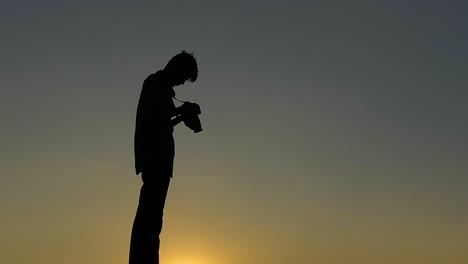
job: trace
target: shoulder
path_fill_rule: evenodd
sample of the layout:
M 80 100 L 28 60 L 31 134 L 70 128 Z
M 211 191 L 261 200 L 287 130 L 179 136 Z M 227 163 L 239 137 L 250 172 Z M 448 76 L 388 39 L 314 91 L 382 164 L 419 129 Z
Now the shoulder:
M 150 74 L 150 75 L 146 77 L 143 83 L 144 88 L 146 86 L 148 86 L 157 85 L 160 81 L 160 74 L 156 73 Z

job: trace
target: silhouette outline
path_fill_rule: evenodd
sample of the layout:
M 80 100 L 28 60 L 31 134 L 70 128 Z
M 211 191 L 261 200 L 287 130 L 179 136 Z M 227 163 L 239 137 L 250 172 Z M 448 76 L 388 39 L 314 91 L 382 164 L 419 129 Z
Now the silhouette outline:
M 174 87 L 184 84 L 186 81 L 195 82 L 198 76 L 198 67 L 196 59 L 192 53 L 182 51 L 171 59 L 163 69 L 151 74 L 144 80 L 137 108 L 134 142 L 135 166 L 135 171 L 137 175 L 141 174 L 142 182 L 138 205 L 132 228 L 129 255 L 129 264 L 159 264 L 159 251 L 160 241 L 159 236 L 161 232 L 163 223 L 163 212 L 168 189 L 173 172 L 173 165 L 175 154 L 175 146 L 173 134 L 174 127 L 182 122 L 196 133 L 202 131 L 201 124 L 198 116 L 201 112 L 198 104 L 178 100 L 183 103 L 179 108 L 174 105 L 175 94 Z

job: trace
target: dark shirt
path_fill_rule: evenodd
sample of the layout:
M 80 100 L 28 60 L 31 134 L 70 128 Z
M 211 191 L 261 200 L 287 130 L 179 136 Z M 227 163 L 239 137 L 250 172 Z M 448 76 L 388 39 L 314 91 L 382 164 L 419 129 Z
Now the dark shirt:
M 148 76 L 144 81 L 139 100 L 137 109 L 135 134 L 134 141 L 135 163 L 136 174 L 150 170 L 155 171 L 172 176 L 172 169 L 175 151 L 174 150 L 173 127 L 171 121 L 175 108 L 172 98 L 175 94 L 173 89 L 165 81 L 161 71 L 159 71 Z

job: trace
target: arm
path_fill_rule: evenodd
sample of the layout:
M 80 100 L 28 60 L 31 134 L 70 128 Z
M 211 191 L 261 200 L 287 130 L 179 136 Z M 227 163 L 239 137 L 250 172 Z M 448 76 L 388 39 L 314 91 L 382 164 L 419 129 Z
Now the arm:
M 172 127 L 174 127 L 180 123 L 182 120 L 183 122 L 183 119 L 181 115 L 177 115 L 175 118 L 171 119 L 171 123 Z
M 179 124 L 179 123 L 183 121 L 183 120 L 182 114 L 183 110 L 181 110 L 181 107 L 177 107 L 170 113 L 171 123 L 172 127 L 174 127 Z
M 172 127 L 174 127 L 182 121 L 184 121 L 185 124 L 185 120 L 184 120 L 187 115 L 191 115 L 192 113 L 196 114 L 200 114 L 201 112 L 200 107 L 197 105 L 199 104 L 185 102 L 182 106 L 175 108 L 171 115 L 171 123 Z M 189 126 L 189 128 L 193 129 Z M 172 117 L 176 117 L 174 118 L 172 118 Z

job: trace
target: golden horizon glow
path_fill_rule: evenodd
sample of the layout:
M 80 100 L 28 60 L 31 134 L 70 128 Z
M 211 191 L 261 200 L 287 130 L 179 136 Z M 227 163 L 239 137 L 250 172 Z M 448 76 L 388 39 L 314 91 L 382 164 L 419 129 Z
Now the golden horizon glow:
M 184 235 L 180 234 L 177 230 L 167 230 L 171 234 L 170 238 L 167 238 L 163 244 L 160 251 L 160 263 L 177 264 L 211 264 L 226 263 L 226 255 L 220 255 L 221 251 L 216 249 L 216 245 L 209 243 L 206 241 L 183 241 Z M 217 252 L 216 256 L 213 252 Z M 197 236 L 194 233 L 193 236 Z
M 178 256 L 176 257 L 172 257 L 166 260 L 168 264 L 214 264 L 214 262 L 210 261 L 206 258 L 195 256 Z

